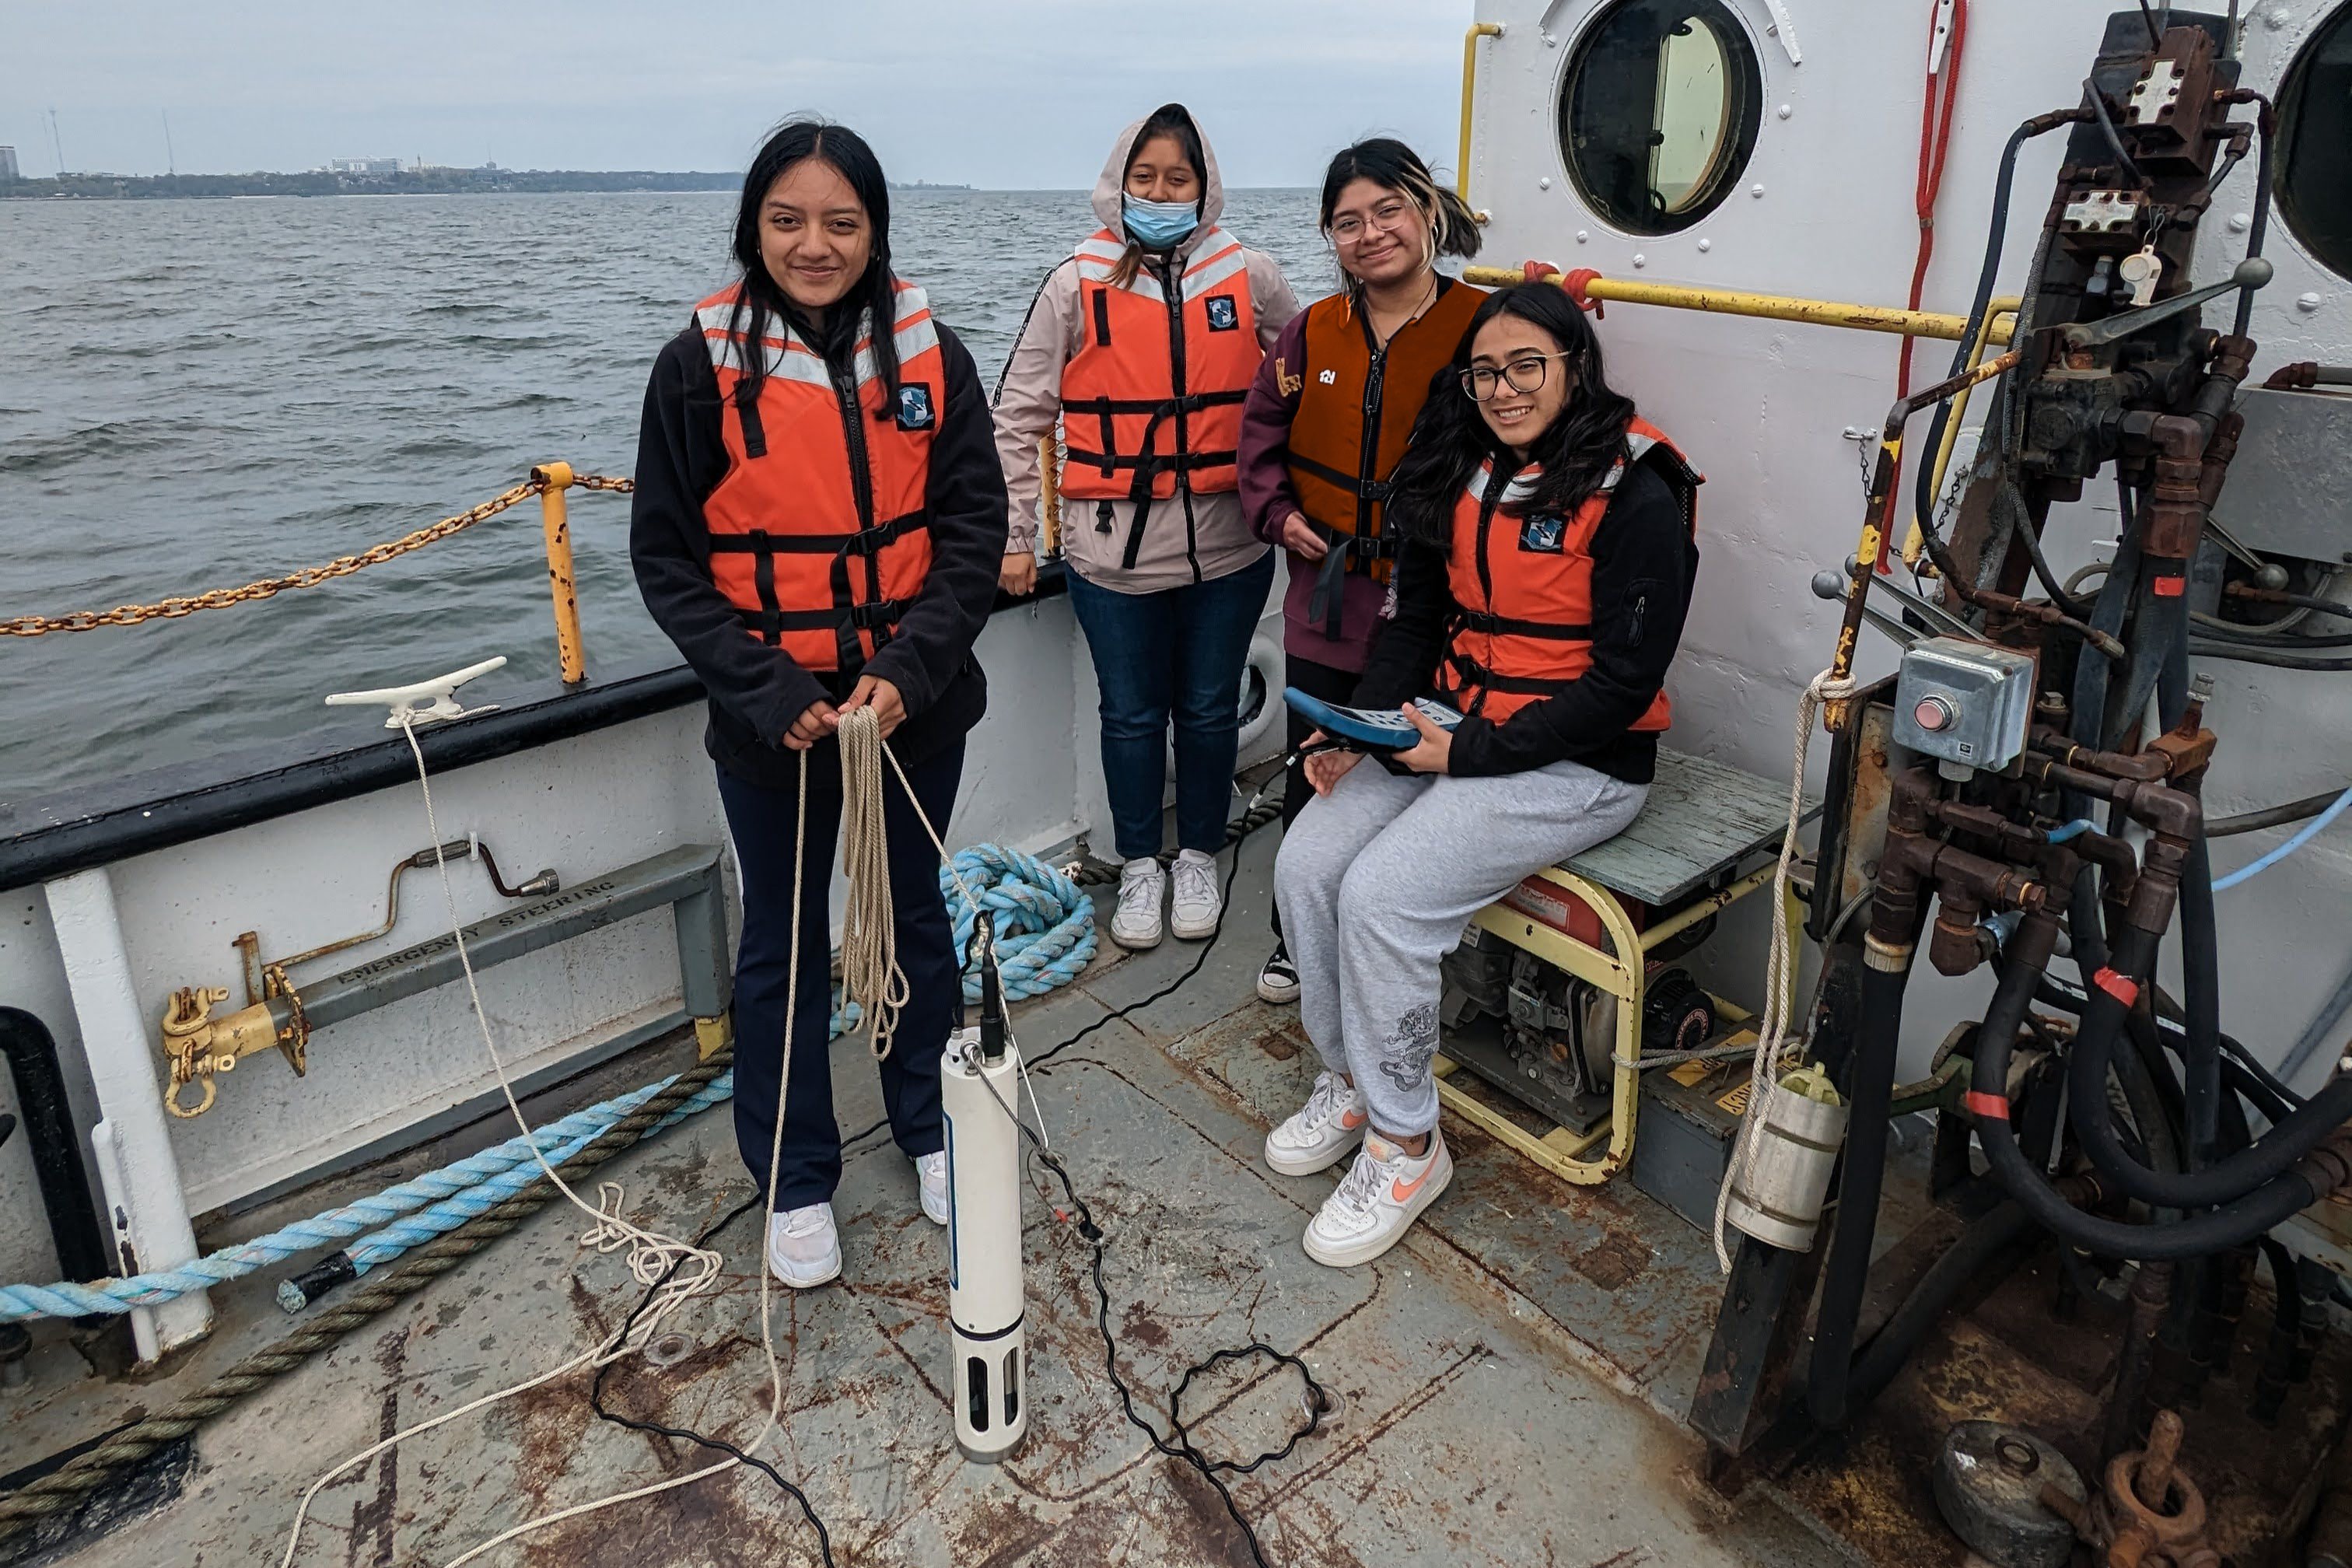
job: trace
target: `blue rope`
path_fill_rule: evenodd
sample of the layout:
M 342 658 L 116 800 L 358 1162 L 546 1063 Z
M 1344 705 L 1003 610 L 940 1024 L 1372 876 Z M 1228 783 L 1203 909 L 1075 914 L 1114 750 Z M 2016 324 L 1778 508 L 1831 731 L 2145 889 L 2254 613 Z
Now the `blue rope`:
M 984 843 L 955 853 L 952 872 L 943 867 L 940 882 L 950 910 L 955 951 L 968 952 L 978 911 L 958 885 L 958 878 L 975 891 L 980 905 L 994 913 L 998 965 L 1008 1001 L 1038 997 L 1075 979 L 1093 959 L 1097 949 L 1092 902 L 1066 873 L 1021 851 Z M 967 967 L 962 979 L 963 1000 L 975 1004 L 981 995 L 978 968 Z
M 0 1286 L 0 1321 L 127 1313 L 239 1279 L 306 1252 L 341 1243 L 361 1275 L 487 1212 L 543 1180 L 537 1154 L 557 1168 L 673 1081 L 665 1078 L 373 1195 L 169 1269 L 85 1283 Z M 1094 957 L 1096 945 L 1091 902 L 1066 874 L 1018 851 L 984 844 L 956 854 L 955 868 L 997 916 L 1000 961 L 1008 998 L 1038 996 L 1073 979 Z M 660 1131 L 732 1097 L 732 1072 L 713 1080 L 650 1131 Z M 943 870 L 940 881 L 952 916 L 957 951 L 968 950 L 975 912 Z M 858 1026 L 862 1010 L 837 995 L 828 1035 L 835 1038 Z M 289 1280 L 279 1287 L 280 1304 L 299 1310 L 301 1294 Z M 978 1001 L 977 971 L 963 979 L 965 1000 Z

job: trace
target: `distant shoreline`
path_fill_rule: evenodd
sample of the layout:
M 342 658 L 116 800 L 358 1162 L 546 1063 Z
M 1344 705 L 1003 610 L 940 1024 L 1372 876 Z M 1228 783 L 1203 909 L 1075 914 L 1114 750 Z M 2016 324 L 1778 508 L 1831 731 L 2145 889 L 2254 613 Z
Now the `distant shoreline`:
M 0 183 L 0 198 L 60 200 L 221 199 L 245 197 L 596 193 L 664 193 L 736 192 L 742 179 L 738 172 L 539 171 L 425 167 L 379 175 L 319 172 L 145 176 L 79 174 Z M 969 192 L 973 186 L 914 182 L 893 190 Z

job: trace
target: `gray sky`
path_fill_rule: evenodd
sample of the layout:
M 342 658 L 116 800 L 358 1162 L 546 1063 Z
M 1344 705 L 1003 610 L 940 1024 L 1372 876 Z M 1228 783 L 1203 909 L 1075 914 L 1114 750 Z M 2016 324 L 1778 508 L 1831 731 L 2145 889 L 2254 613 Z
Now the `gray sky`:
M 769 6 L 431 0 L 364 7 L 255 0 L 227 7 L 154 0 L 10 5 L 0 27 L 0 143 L 14 143 L 27 176 L 57 169 L 46 110 L 56 108 L 66 168 L 147 174 L 165 170 L 164 112 L 181 172 L 310 169 L 332 156 L 394 156 L 446 163 L 551 168 L 738 169 L 768 124 L 792 110 L 815 110 L 855 126 L 875 144 L 892 177 L 1017 188 L 1090 184 L 1116 128 L 1171 98 L 1194 109 L 1234 184 L 1307 184 L 1335 148 L 1373 132 L 1400 134 L 1450 172 L 1457 127 L 1461 41 L 1472 0 L 1202 0 L 1121 6 L 1100 0 L 798 0 Z

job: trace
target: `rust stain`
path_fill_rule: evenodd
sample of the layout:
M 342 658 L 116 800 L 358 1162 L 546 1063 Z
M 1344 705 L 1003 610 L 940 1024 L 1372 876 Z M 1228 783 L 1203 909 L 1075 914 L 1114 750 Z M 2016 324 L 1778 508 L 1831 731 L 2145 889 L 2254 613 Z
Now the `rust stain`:
M 1577 1271 L 1602 1289 L 1614 1290 L 1638 1278 L 1648 1267 L 1652 1258 L 1649 1247 L 1632 1233 L 1612 1229 L 1600 1242 L 1571 1258 L 1571 1265 Z
M 1275 1027 L 1261 1032 L 1255 1037 L 1255 1045 L 1267 1056 L 1277 1061 L 1290 1061 L 1298 1057 L 1301 1050 L 1300 1044 L 1289 1028 Z
M 354 1506 L 345 1557 L 346 1568 L 391 1568 L 394 1561 L 394 1532 L 398 1512 L 398 1449 L 387 1449 L 378 1459 L 378 1485 L 373 1497 Z M 399 1430 L 398 1409 L 399 1386 L 404 1364 L 409 1330 L 401 1327 L 381 1336 L 374 1359 L 384 1382 L 379 1420 L 378 1440 L 389 1439 Z

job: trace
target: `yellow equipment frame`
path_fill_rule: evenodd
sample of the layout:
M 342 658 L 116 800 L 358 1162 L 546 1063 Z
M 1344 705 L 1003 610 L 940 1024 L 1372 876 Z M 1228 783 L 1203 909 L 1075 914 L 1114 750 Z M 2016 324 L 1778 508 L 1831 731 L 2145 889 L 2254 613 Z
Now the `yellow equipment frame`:
M 1472 919 L 1475 926 L 1601 989 L 1617 999 L 1611 1116 L 1607 1122 L 1582 1135 L 1562 1127 L 1538 1137 L 1450 1081 L 1458 1065 L 1441 1054 L 1434 1067 L 1441 1105 L 1538 1164 L 1576 1185 L 1600 1185 L 1625 1168 L 1633 1157 L 1637 1127 L 1642 1027 L 1647 953 L 1676 934 L 1773 883 L 1777 860 L 1748 873 L 1644 931 L 1637 931 L 1624 905 L 1611 889 L 1561 868 L 1548 868 L 1538 876 L 1585 902 L 1601 921 L 1608 948 L 1585 943 L 1501 903 L 1488 906 Z M 1794 940 L 1803 914 L 1793 894 L 1781 910 Z M 1733 1004 L 1716 998 L 1717 1016 L 1736 1022 L 1750 1015 Z M 1609 1147 L 1598 1160 L 1580 1157 L 1605 1138 Z M 1644 958 L 1629 963 L 1617 955 L 1631 952 Z

